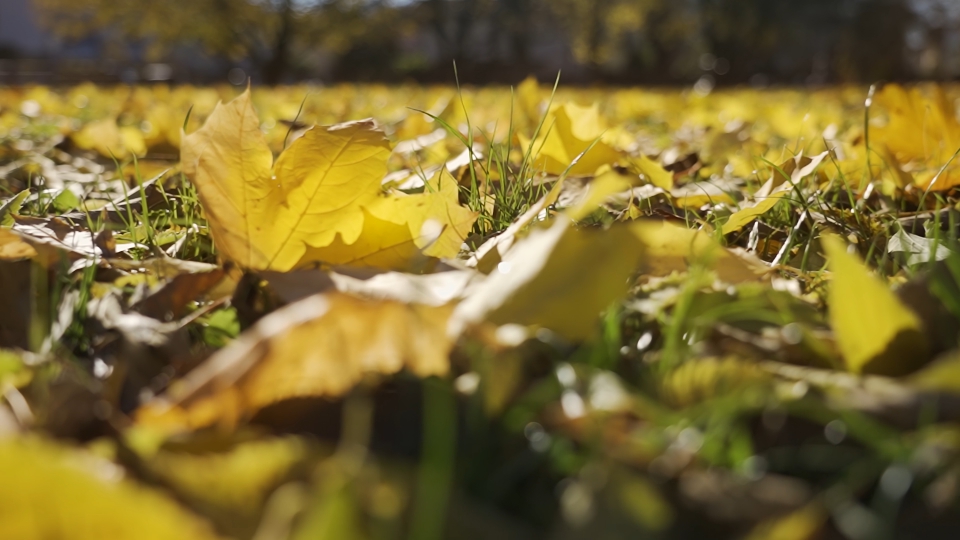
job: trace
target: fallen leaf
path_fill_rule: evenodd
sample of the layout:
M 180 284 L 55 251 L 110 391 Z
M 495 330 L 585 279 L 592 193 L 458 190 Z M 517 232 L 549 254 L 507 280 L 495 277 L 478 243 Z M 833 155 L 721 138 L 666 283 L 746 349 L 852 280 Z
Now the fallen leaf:
M 104 157 L 122 160 L 132 155 L 141 156 L 146 153 L 146 146 L 142 132 L 138 128 L 129 126 L 119 127 L 115 118 L 102 118 L 86 124 L 79 132 L 73 134 L 71 138 L 78 148 L 89 150 L 95 150 Z
M 673 272 L 686 272 L 694 261 L 698 261 L 715 271 L 718 278 L 725 282 L 734 284 L 759 280 L 769 269 L 760 261 L 750 256 L 723 248 L 708 232 L 701 230 L 693 230 L 681 225 L 664 221 L 638 220 L 631 225 L 633 231 L 643 243 L 646 254 L 642 261 L 640 271 L 643 275 L 660 277 L 669 275 Z
M 921 330 L 921 324 L 916 315 L 902 304 L 888 286 L 871 273 L 857 257 L 847 252 L 846 244 L 840 239 L 831 235 L 823 235 L 821 239 L 827 255 L 832 277 L 828 295 L 829 319 L 848 370 L 855 373 L 868 372 L 894 375 L 906 373 L 915 369 L 917 360 L 924 357 L 927 345 Z
M 674 187 L 674 182 L 673 175 L 657 162 L 645 156 L 641 155 L 629 160 L 629 165 L 631 169 L 655 186 L 668 191 Z
M 68 449 L 38 438 L 14 438 L 0 441 L 0 474 L 4 478 L 0 490 L 0 520 L 3 524 L 0 538 L 15 540 L 51 539 L 80 540 L 111 538 L 136 538 L 146 540 L 212 539 L 216 537 L 207 523 L 186 511 L 161 493 L 139 486 L 124 478 L 124 472 L 117 465 L 85 453 Z
M 339 236 L 329 245 L 322 247 L 308 247 L 300 263 L 294 267 L 302 268 L 309 265 L 308 261 L 333 265 L 344 265 L 416 272 L 424 271 L 431 260 L 418 249 L 416 240 L 410 233 L 410 227 L 406 224 L 381 219 L 374 215 L 368 209 L 362 208 L 363 229 L 359 237 L 349 244 Z
M 830 152 L 824 152 L 811 158 L 800 155 L 790 159 L 774 169 L 772 177 L 754 194 L 754 202 L 749 204 L 741 205 L 739 210 L 731 215 L 722 228 L 722 233 L 727 234 L 737 231 L 771 209 L 779 202 L 794 191 L 801 180 L 815 171 Z
M 28 243 L 23 241 L 20 236 L 7 229 L 0 229 L 0 260 L 5 260 L 7 261 L 33 258 L 37 256 L 37 251 Z
M 442 167 L 426 184 L 424 192 L 410 195 L 400 194 L 379 197 L 364 206 L 364 225 L 360 236 L 351 244 L 338 237 L 330 246 L 308 249 L 298 266 L 314 261 L 320 261 L 332 264 L 372 266 L 381 268 L 405 270 L 425 261 L 417 261 L 420 255 L 437 258 L 452 258 L 458 254 L 479 214 L 459 205 L 459 190 L 457 181 Z
M 167 321 L 179 319 L 186 314 L 186 309 L 190 303 L 200 299 L 224 279 L 227 273 L 222 270 L 217 269 L 208 272 L 184 273 L 176 276 L 134 305 L 133 309 L 145 316 Z
M 818 500 L 786 515 L 768 520 L 762 522 L 753 529 L 746 540 L 812 540 L 820 537 L 820 532 L 828 518 L 828 514 Z
M 30 196 L 31 192 L 28 190 L 24 190 L 19 193 L 5 202 L 0 208 L 0 225 L 8 227 L 12 226 L 14 224 L 14 220 L 13 216 L 18 214 L 25 200 Z
M 454 336 L 470 325 L 485 321 L 500 325 L 510 323 L 545 327 L 571 340 L 585 339 L 593 334 L 600 312 L 627 292 L 629 279 L 645 255 L 644 245 L 628 225 L 613 226 L 607 231 L 577 229 L 567 217 L 559 216 L 550 228 L 532 231 L 529 236 L 513 245 L 489 276 L 470 291 L 469 295 L 455 308 L 451 321 L 451 332 Z
M 543 116 L 541 109 L 541 104 L 542 100 L 538 82 L 535 76 L 529 76 L 516 87 L 517 106 L 521 123 L 528 133 L 533 133 Z
M 729 192 L 734 191 L 733 186 L 727 186 L 717 181 L 704 181 L 702 182 L 693 182 L 679 187 L 675 187 L 669 192 L 674 200 L 676 205 L 685 208 L 697 208 L 705 205 L 728 204 L 733 204 L 734 200 L 731 196 Z
M 899 165 L 914 162 L 925 170 L 914 175 L 916 185 L 925 190 L 942 191 L 960 184 L 960 174 L 955 159 L 953 165 L 942 170 L 950 161 L 953 155 L 960 147 L 960 124 L 957 120 L 954 107 L 941 87 L 936 86 L 927 88 L 916 87 L 907 89 L 895 84 L 889 84 L 876 94 L 875 102 L 888 112 L 888 121 L 885 126 L 872 129 L 873 136 L 892 153 Z
M 572 176 L 592 175 L 603 165 L 610 165 L 624 157 L 620 152 L 600 139 L 604 133 L 597 106 L 583 107 L 570 103 L 552 109 L 545 120 L 540 136 L 532 142 L 520 137 L 524 148 L 532 147 L 535 160 L 535 166 L 549 174 L 560 175 L 569 168 L 568 174 Z M 574 165 L 570 167 L 579 154 L 583 154 Z
M 362 206 L 377 199 L 390 150 L 387 141 L 371 120 L 308 130 L 282 153 L 274 166 L 248 91 L 227 104 L 219 104 L 199 130 L 183 138 L 181 149 L 181 161 L 184 172 L 195 184 L 215 243 L 222 257 L 250 269 L 290 270 L 300 261 L 309 246 L 320 247 L 330 245 L 338 235 L 347 246 L 360 236 L 364 221 Z
M 909 377 L 908 382 L 912 387 L 924 390 L 940 391 L 960 394 L 960 354 L 952 352 L 926 366 Z
M 258 275 L 282 303 L 292 303 L 314 294 L 335 290 L 353 295 L 376 300 L 392 300 L 406 303 L 439 306 L 461 299 L 471 281 L 478 274 L 471 270 L 449 270 L 420 275 L 371 269 L 361 269 L 344 267 L 331 270 L 299 270 L 291 272 L 263 272 Z
M 907 265 L 914 265 L 946 259 L 953 252 L 945 246 L 942 241 L 923 237 L 905 232 L 903 229 L 899 229 L 887 242 L 887 253 L 901 252 L 907 254 Z
M 630 190 L 637 184 L 634 177 L 620 173 L 611 169 L 600 173 L 589 182 L 584 193 L 576 199 L 576 204 L 566 209 L 565 214 L 575 221 L 580 220 L 589 215 L 610 197 L 616 194 Z
M 761 216 L 770 210 L 793 190 L 792 186 L 784 184 L 769 195 L 763 198 L 757 197 L 753 203 L 741 206 L 739 210 L 733 213 L 723 225 L 721 229 L 722 234 L 727 234 L 738 231 L 755 219 Z
M 426 306 L 389 301 L 369 301 L 337 293 L 312 296 L 284 307 L 264 317 L 253 327 L 170 387 L 166 394 L 148 403 L 137 412 L 138 423 L 173 430 L 194 429 L 214 424 L 230 427 L 264 407 L 282 400 L 300 397 L 335 397 L 341 395 L 370 374 L 390 375 L 406 367 L 419 376 L 441 375 L 449 371 L 448 356 L 453 344 L 444 333 L 451 308 Z
M 170 445 L 142 458 L 142 467 L 180 498 L 212 519 L 222 531 L 236 538 L 249 537 L 257 525 L 260 511 L 271 493 L 291 477 L 296 477 L 296 471 L 313 453 L 306 441 L 295 437 L 270 438 L 249 440 L 217 440 L 207 434 L 194 441 Z

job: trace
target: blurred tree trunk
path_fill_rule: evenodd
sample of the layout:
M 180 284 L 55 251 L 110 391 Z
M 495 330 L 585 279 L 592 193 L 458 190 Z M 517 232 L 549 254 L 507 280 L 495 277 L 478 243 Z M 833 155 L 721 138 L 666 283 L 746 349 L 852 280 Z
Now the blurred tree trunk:
M 272 49 L 271 54 L 263 69 L 264 82 L 269 85 L 275 85 L 281 83 L 289 65 L 289 58 L 291 41 L 294 31 L 294 11 L 293 0 L 284 0 L 280 8 L 280 23 Z
M 533 24 L 532 16 L 533 8 L 532 4 L 533 0 L 499 0 L 498 20 L 494 22 L 496 27 L 506 29 L 507 37 L 513 58 L 509 59 L 525 68 L 530 65 L 530 47 Z

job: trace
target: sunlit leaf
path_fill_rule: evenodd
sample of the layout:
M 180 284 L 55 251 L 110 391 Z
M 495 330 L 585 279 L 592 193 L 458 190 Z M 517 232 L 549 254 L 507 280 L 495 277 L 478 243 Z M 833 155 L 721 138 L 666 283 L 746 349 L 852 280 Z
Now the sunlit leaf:
M 737 283 L 755 281 L 765 274 L 767 269 L 759 260 L 733 252 L 722 247 L 705 231 L 693 230 L 678 224 L 648 220 L 640 220 L 631 225 L 633 230 L 643 243 L 646 254 L 642 260 L 641 272 L 646 275 L 659 276 L 666 276 L 673 272 L 686 272 L 692 262 L 699 262 L 714 270 L 720 279 L 729 283 Z
M 940 169 L 949 164 L 954 154 L 960 149 L 960 124 L 957 120 L 954 107 L 941 87 L 922 88 L 918 87 L 907 89 L 895 84 L 885 86 L 876 96 L 876 102 L 888 112 L 888 125 L 872 130 L 877 140 L 888 148 L 900 163 L 915 162 L 926 169 L 920 174 L 915 175 L 917 186 L 936 191 L 948 189 L 960 183 L 959 163 L 955 162 L 945 170 Z
M 244 527 L 251 529 L 256 523 L 259 511 L 270 493 L 290 477 L 295 468 L 310 456 L 309 446 L 302 440 L 291 437 L 248 440 L 226 445 L 209 444 L 205 447 L 202 440 L 192 446 L 188 444 L 183 448 L 166 448 L 144 459 L 143 465 L 153 477 L 160 480 L 180 497 L 214 518 L 229 531 L 241 532 Z
M 552 109 L 544 123 L 540 136 L 532 142 L 525 142 L 524 147 L 531 143 L 536 160 L 536 166 L 549 174 L 560 175 L 566 170 L 579 154 L 586 152 L 569 171 L 571 176 L 592 175 L 600 166 L 612 164 L 622 158 L 621 152 L 599 139 L 604 134 L 597 106 L 583 107 L 570 103 Z
M 641 155 L 630 160 L 630 166 L 634 169 L 644 178 L 654 185 L 665 190 L 669 190 L 673 188 L 674 183 L 672 174 L 666 170 L 658 163 L 651 159 Z
M 141 156 L 147 152 L 142 132 L 134 127 L 119 127 L 115 118 L 106 118 L 93 121 L 86 125 L 78 132 L 72 136 L 73 141 L 79 148 L 96 151 L 104 157 L 122 160 L 132 155 Z
M 456 256 L 479 214 L 459 205 L 459 190 L 456 182 L 443 167 L 427 182 L 424 193 L 409 195 L 397 195 L 380 197 L 364 206 L 364 226 L 360 235 L 351 245 L 338 238 L 328 247 L 308 249 L 299 265 L 312 261 L 320 261 L 332 264 L 346 264 L 399 269 L 408 269 L 421 253 L 425 256 L 441 258 Z
M 855 372 L 879 372 L 889 374 L 898 374 L 910 371 L 915 365 L 909 360 L 923 357 L 927 344 L 921 332 L 921 324 L 916 315 L 902 304 L 888 287 L 869 271 L 857 257 L 847 252 L 846 244 L 836 236 L 824 235 L 821 239 L 827 254 L 832 275 L 828 297 L 829 319 L 848 370 Z
M 28 243 L 23 241 L 20 236 L 7 229 L 0 229 L 0 260 L 16 260 L 36 257 L 38 252 Z
M 124 471 L 110 462 L 38 439 L 6 439 L 0 443 L 0 471 L 4 480 L 0 486 L 0 538 L 23 540 L 56 538 L 81 540 L 110 538 L 169 539 L 212 539 L 216 537 L 207 524 L 189 513 L 165 496 L 124 479 Z
M 201 129 L 185 137 L 181 147 L 181 161 L 185 173 L 196 185 L 215 242 L 223 257 L 249 268 L 287 270 L 298 263 L 309 246 L 319 247 L 330 245 L 338 234 L 347 245 L 357 240 L 363 225 L 362 205 L 374 201 L 378 195 L 380 181 L 385 172 L 389 147 L 381 132 L 369 121 L 324 128 L 313 128 L 291 144 L 272 167 L 272 155 L 260 130 L 260 122 L 251 104 L 249 91 L 225 105 L 219 104 Z
M 165 395 L 146 405 L 138 414 L 140 423 L 174 429 L 197 428 L 213 424 L 230 427 L 264 407 L 282 400 L 299 397 L 335 397 L 343 394 L 368 374 L 390 375 L 406 367 L 419 376 L 440 375 L 448 371 L 448 354 L 452 345 L 445 332 L 450 309 L 388 301 L 370 301 L 335 293 L 312 296 L 273 312 L 171 387 Z
M 610 303 L 625 294 L 629 285 L 628 280 L 644 255 L 644 246 L 628 226 L 618 226 L 605 231 L 577 230 L 567 218 L 560 218 L 548 229 L 535 231 L 512 247 L 488 278 L 479 285 L 454 311 L 453 324 L 460 327 L 486 320 L 498 324 L 514 323 L 546 327 L 572 340 L 583 339 L 593 334 L 598 316 Z

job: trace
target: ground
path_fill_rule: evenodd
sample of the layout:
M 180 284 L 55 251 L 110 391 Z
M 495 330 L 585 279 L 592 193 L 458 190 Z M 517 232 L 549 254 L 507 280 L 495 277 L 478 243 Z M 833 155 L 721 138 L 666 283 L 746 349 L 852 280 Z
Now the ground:
M 939 538 L 960 526 L 957 503 L 960 397 L 960 257 L 957 253 L 960 128 L 955 105 L 960 88 L 928 85 L 811 89 L 582 89 L 539 85 L 532 78 L 513 88 L 343 86 L 259 88 L 128 87 L 0 88 L 0 295 L 8 300 L 0 316 L 0 472 L 0 538 L 646 538 Z

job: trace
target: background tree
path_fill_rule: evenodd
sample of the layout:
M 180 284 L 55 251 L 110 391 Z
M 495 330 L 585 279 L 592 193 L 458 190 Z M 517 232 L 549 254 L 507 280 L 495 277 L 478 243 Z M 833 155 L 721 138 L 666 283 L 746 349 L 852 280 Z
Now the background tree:
M 235 61 L 245 60 L 252 64 L 267 84 L 279 83 L 297 67 L 295 58 L 323 46 L 335 51 L 345 51 L 367 36 L 384 34 L 385 26 L 368 24 L 379 17 L 369 17 L 383 9 L 382 2 L 358 0 L 191 0 L 187 1 L 125 0 L 35 0 L 46 24 L 62 37 L 79 40 L 95 35 L 104 42 L 113 55 L 120 57 L 142 54 L 147 60 L 159 60 L 176 48 L 196 46 L 213 55 L 225 57 Z
M 752 80 L 794 84 L 925 77 L 952 78 L 960 73 L 960 8 L 955 0 L 625 0 L 33 0 L 49 26 L 68 39 L 95 36 L 115 57 L 157 61 L 173 51 L 202 49 L 210 55 L 250 65 L 261 81 L 269 83 L 315 77 L 319 74 L 341 80 L 396 80 L 450 81 L 452 60 L 456 60 L 462 82 L 514 82 L 533 72 L 548 80 L 562 67 L 567 82 L 689 84 L 705 76 L 718 84 L 741 84 Z

